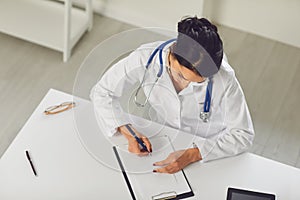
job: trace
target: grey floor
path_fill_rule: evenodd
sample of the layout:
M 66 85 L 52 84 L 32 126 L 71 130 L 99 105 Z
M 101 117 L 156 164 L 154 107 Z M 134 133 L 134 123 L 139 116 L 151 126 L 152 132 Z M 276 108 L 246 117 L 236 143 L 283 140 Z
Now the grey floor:
M 224 42 L 224 47 L 230 63 L 236 71 L 237 76 L 244 90 L 252 116 L 256 132 L 256 136 L 254 144 L 250 151 L 261 156 L 273 159 L 286 164 L 300 168 L 300 124 L 297 119 L 300 108 L 297 104 L 300 99 L 300 75 L 300 49 L 231 28 L 220 26 L 219 30 Z M 62 63 L 62 54 L 58 52 L 4 34 L 0 34 L 0 135 L 0 157 L 4 152 L 49 89 L 54 88 L 71 94 L 77 71 L 84 59 L 95 46 L 113 34 L 129 29 L 134 27 L 115 20 L 97 15 L 95 15 L 93 28 L 91 32 L 85 34 L 73 51 L 71 59 L 66 63 Z

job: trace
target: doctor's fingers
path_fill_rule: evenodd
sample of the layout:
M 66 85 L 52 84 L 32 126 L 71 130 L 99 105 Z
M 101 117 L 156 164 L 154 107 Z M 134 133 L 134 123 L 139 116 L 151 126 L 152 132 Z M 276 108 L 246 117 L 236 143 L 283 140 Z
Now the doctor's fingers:
M 145 145 L 146 145 L 147 149 L 151 154 L 152 150 L 152 146 L 151 143 L 147 137 L 144 136 L 141 138 Z
M 174 162 L 164 167 L 155 169 L 154 171 L 153 169 L 153 172 L 160 173 L 165 173 L 172 174 L 177 172 L 181 170 L 182 168 L 178 162 Z
M 129 141 L 128 146 L 128 151 L 131 153 L 133 153 L 139 156 L 145 156 L 149 154 L 149 153 L 140 149 L 140 146 L 137 141 L 133 140 L 134 141 Z
M 164 160 L 156 162 L 152 165 L 156 166 L 160 166 L 167 165 L 171 163 L 175 162 L 184 154 L 185 150 L 178 150 L 180 151 L 176 151 L 168 155 L 168 157 Z
M 168 157 L 164 160 L 153 163 L 153 166 L 162 166 L 170 164 L 173 160 L 172 158 Z

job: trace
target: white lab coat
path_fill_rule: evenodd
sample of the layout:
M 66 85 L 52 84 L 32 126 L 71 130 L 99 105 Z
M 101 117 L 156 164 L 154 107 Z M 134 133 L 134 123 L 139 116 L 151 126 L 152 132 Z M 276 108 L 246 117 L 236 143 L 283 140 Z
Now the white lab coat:
M 207 161 L 238 154 L 247 150 L 251 145 L 254 138 L 254 131 L 251 119 L 244 95 L 232 69 L 228 63 L 223 59 L 221 67 L 218 73 L 213 76 L 213 90 L 210 110 L 211 112 L 208 123 L 203 122 L 199 115 L 203 108 L 208 80 L 201 83 L 191 83 L 184 89 L 177 94 L 169 75 L 165 67 L 162 76 L 154 87 L 148 101 L 155 111 L 155 116 L 152 120 L 181 130 L 195 135 L 201 139 L 196 144 L 199 148 L 204 162 Z M 133 52 L 127 57 L 115 64 L 103 75 L 101 79 L 92 89 L 90 97 L 93 103 L 98 122 L 102 130 L 110 136 L 113 136 L 116 132 L 116 128 L 122 125 L 130 123 L 130 121 L 117 100 L 125 93 L 137 82 L 141 83 L 144 73 L 146 64 L 150 55 L 157 46 L 162 43 L 161 41 L 143 45 Z M 156 55 L 148 71 L 145 82 L 144 93 L 148 94 L 157 76 L 159 69 L 159 62 L 158 55 Z M 164 48 L 163 55 L 163 61 L 166 65 L 166 58 L 170 44 Z

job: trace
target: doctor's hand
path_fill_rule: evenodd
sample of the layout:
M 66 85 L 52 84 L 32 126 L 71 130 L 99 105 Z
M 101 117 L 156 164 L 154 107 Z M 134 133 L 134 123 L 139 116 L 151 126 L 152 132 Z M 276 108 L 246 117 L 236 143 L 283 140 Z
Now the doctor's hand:
M 134 128 L 130 125 L 129 125 L 132 130 L 133 132 L 134 130 L 135 135 L 140 138 L 147 148 L 148 151 L 143 150 L 135 138 L 129 131 L 126 127 L 125 125 L 120 127 L 119 126 L 118 130 L 121 134 L 125 136 L 125 137 L 128 141 L 128 151 L 132 153 L 134 153 L 140 156 L 145 156 L 152 152 L 152 147 L 150 142 L 148 138 L 142 134 L 140 133 Z
M 184 168 L 190 164 L 194 162 L 202 160 L 202 158 L 200 152 L 198 148 L 188 148 L 190 149 L 176 151 L 172 153 L 164 160 L 157 162 L 156 162 L 152 165 L 157 166 L 163 166 L 163 167 L 153 170 L 153 172 L 162 173 L 167 173 L 172 174 L 177 172 Z

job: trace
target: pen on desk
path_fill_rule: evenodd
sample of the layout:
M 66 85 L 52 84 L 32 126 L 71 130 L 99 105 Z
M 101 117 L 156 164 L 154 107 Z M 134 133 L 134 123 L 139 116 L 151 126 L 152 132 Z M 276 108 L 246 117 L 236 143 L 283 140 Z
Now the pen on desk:
M 27 159 L 29 162 L 33 172 L 36 177 L 37 175 L 37 174 L 34 166 L 30 156 L 28 150 L 25 151 Z
M 125 125 L 127 129 L 136 140 L 141 146 L 142 147 L 144 151 L 146 151 L 150 153 L 150 150 L 149 152 L 146 146 L 143 142 L 135 133 L 131 128 L 129 125 Z

